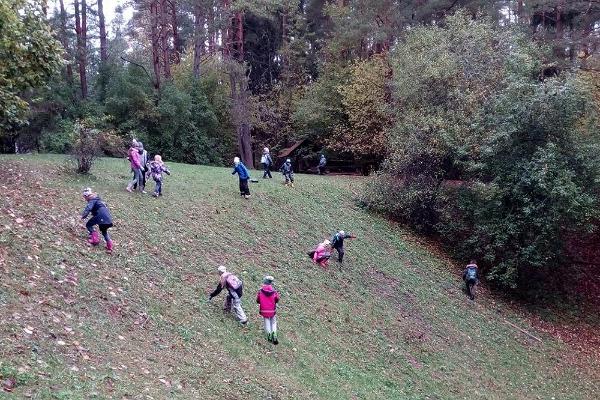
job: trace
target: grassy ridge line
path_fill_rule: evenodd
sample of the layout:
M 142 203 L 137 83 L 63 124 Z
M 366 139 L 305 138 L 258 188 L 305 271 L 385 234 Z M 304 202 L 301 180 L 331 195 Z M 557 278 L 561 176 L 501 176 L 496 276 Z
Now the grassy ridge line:
M 95 179 L 42 171 L 56 171 L 60 157 L 3 157 L 3 161 L 34 172 L 23 175 L 26 184 L 3 200 L 35 229 L 17 229 L 12 217 L 3 214 L 2 225 L 11 225 L 0 237 L 7 250 L 9 280 L 2 282 L 2 303 L 8 307 L 0 333 L 9 340 L 2 349 L 22 347 L 22 354 L 0 350 L 0 354 L 10 367 L 29 366 L 30 383 L 21 386 L 43 399 L 60 393 L 68 398 L 88 398 L 90 393 L 108 397 L 146 395 L 188 398 L 226 393 L 235 398 L 310 398 L 547 398 L 594 398 L 599 388 L 587 372 L 563 364 L 564 346 L 546 337 L 543 345 L 531 343 L 504 324 L 489 303 L 470 305 L 459 290 L 459 277 L 451 275 L 441 262 L 386 221 L 356 208 L 348 194 L 360 186 L 360 179 L 301 176 L 293 191 L 280 185 L 277 178 L 251 186 L 253 197 L 249 202 L 238 198 L 237 180 L 228 169 L 170 164 L 174 176 L 167 178 L 162 199 L 124 193 L 127 165 L 119 160 L 99 160 Z M 118 248 L 111 258 L 98 249 L 88 249 L 72 217 L 84 206 L 79 197 L 80 188 L 91 184 L 109 204 L 118 223 L 113 234 Z M 246 281 L 245 308 L 253 320 L 248 330 L 238 329 L 229 317 L 222 317 L 219 305 L 201 302 L 216 282 L 215 266 L 223 261 Z M 272 273 L 283 296 L 280 312 L 281 346 L 273 348 L 264 342 L 252 298 L 264 273 Z M 335 268 L 326 273 L 312 266 L 303 253 L 336 227 L 359 233 L 360 239 L 348 244 L 348 261 L 343 272 Z M 14 199 L 37 181 L 47 211 L 57 219 L 49 222 L 35 205 Z M 77 285 L 57 284 L 56 274 L 66 275 L 77 273 Z M 21 330 L 29 324 L 37 326 L 31 338 Z M 27 285 L 33 273 L 40 276 L 34 289 Z M 56 345 L 62 337 L 66 343 L 78 342 L 85 352 L 72 345 Z M 57 246 L 54 231 L 67 232 Z M 516 315 L 507 313 L 506 317 L 523 325 Z M 66 323 L 76 333 L 64 335 Z M 473 392 L 464 384 L 473 379 Z M 28 261 L 24 253 L 39 257 Z M 23 286 L 30 294 L 18 294 Z M 29 351 L 34 342 L 38 351 Z

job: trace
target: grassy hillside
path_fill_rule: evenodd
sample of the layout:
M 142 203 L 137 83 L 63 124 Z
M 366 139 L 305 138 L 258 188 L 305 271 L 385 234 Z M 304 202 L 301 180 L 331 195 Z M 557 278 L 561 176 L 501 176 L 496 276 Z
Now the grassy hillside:
M 17 385 L 7 398 L 187 398 L 275 399 L 294 398 L 354 399 L 594 399 L 600 396 L 598 364 L 581 363 L 571 347 L 534 329 L 528 321 L 485 294 L 474 303 L 465 298 L 457 270 L 422 247 L 411 236 L 385 220 L 356 207 L 352 195 L 359 190 L 363 179 L 298 175 L 296 189 L 284 188 L 279 177 L 252 185 L 252 200 L 241 199 L 229 169 L 171 164 L 172 177 L 167 177 L 162 199 L 123 191 L 130 171 L 124 160 L 101 159 L 90 177 L 77 176 L 65 170 L 62 156 L 1 156 L 0 169 L 0 377 L 16 377 Z M 84 205 L 79 193 L 84 186 L 92 186 L 109 205 L 116 222 L 112 233 L 116 251 L 108 256 L 101 247 L 89 249 L 79 214 Z M 216 266 L 225 264 L 245 281 L 244 308 L 251 318 L 245 329 L 221 311 L 222 295 L 208 303 L 205 298 L 217 283 Z M 265 341 L 254 295 L 264 274 L 272 274 L 283 298 L 278 312 L 280 343 L 277 347 Z M 334 262 L 327 271 L 314 266 L 304 253 L 337 227 L 356 233 L 359 239 L 347 244 L 347 262 L 342 269 Z M 512 323 L 542 338 L 543 344 L 525 335 L 504 321 Z

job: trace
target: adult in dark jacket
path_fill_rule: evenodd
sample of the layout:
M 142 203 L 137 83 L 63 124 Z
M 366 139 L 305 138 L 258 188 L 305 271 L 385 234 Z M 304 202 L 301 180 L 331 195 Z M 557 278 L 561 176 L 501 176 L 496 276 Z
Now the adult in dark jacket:
M 325 174 L 325 169 L 327 162 L 324 154 L 321 154 L 318 166 L 318 174 L 321 175 Z
M 247 199 L 250 197 L 250 191 L 248 186 L 248 182 L 250 179 L 250 174 L 248 170 L 238 157 L 234 157 L 234 169 L 232 175 L 238 174 L 239 182 L 240 195 Z
M 261 163 L 263 167 L 264 172 L 263 177 L 263 179 L 269 178 L 273 178 L 272 177 L 270 170 L 272 165 L 273 165 L 273 161 L 271 157 L 269 149 L 265 146 L 261 159 Z
M 220 280 L 215 290 L 210 294 L 208 299 L 209 301 L 220 293 L 224 289 L 226 289 L 228 293 L 225 299 L 224 306 L 224 311 L 229 312 L 233 312 L 241 324 L 245 325 L 248 320 L 244 311 L 241 305 L 241 298 L 243 294 L 243 282 L 236 276 L 232 273 L 227 271 L 225 266 L 218 266 L 218 272 L 220 275 Z
M 93 192 L 91 188 L 87 188 L 82 193 L 83 197 L 87 204 L 81 216 L 82 221 L 86 219 L 91 212 L 92 216 L 87 222 L 86 225 L 89 235 L 88 242 L 92 245 L 98 245 L 100 241 L 98 233 L 95 229 L 95 225 L 98 225 L 101 232 L 106 242 L 106 249 L 111 252 L 113 248 L 113 243 L 107 230 L 113 226 L 112 219 L 109 209 L 97 194 Z
M 345 253 L 344 243 L 344 239 L 355 238 L 357 237 L 352 234 L 346 234 L 343 230 L 339 230 L 336 234 L 334 234 L 331 240 L 331 245 L 333 249 L 337 250 L 338 254 L 338 260 L 341 264 Z
M 143 143 L 138 141 L 137 146 L 141 166 L 140 171 L 141 175 L 139 179 L 140 187 L 140 191 L 145 194 L 146 179 L 146 175 L 148 171 L 148 154 L 144 147 Z M 135 190 L 137 186 L 137 183 L 133 185 L 133 189 Z

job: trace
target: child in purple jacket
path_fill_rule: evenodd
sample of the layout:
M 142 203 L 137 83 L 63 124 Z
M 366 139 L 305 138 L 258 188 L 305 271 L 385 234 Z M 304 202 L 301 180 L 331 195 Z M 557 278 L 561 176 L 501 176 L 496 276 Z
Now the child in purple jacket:
M 149 167 L 148 176 L 151 176 L 155 182 L 155 189 L 153 194 L 154 198 L 162 195 L 162 181 L 163 177 L 162 174 L 163 172 L 170 176 L 170 172 L 166 166 L 162 161 L 161 155 L 155 155 L 154 160 L 148 164 Z

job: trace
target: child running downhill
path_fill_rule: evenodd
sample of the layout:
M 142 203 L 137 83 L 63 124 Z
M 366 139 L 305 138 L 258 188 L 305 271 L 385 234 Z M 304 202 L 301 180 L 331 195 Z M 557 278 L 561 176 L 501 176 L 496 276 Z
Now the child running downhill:
M 266 276 L 263 280 L 263 284 L 261 288 L 257 293 L 257 302 L 259 305 L 259 313 L 264 319 L 264 328 L 267 335 L 267 340 L 276 345 L 278 344 L 277 332 L 276 309 L 280 296 L 278 292 L 274 289 L 272 285 L 274 278 L 271 276 Z
M 166 166 L 163 162 L 160 155 L 155 155 L 154 160 L 148 164 L 149 168 L 148 175 L 152 177 L 155 183 L 155 189 L 153 195 L 155 197 L 162 196 L 162 182 L 163 178 L 162 174 L 163 172 L 170 176 L 170 172 Z
M 225 312 L 233 312 L 240 323 L 240 324 L 245 325 L 248 320 L 241 304 L 241 298 L 243 294 L 243 283 L 237 276 L 232 273 L 227 271 L 225 266 L 219 266 L 218 271 L 220 278 L 219 282 L 215 290 L 210 294 L 208 299 L 209 301 L 220 293 L 224 289 L 226 289 L 228 293 L 225 299 L 224 305 L 223 307 Z
M 113 243 L 108 233 L 108 229 L 113 226 L 110 212 L 106 205 L 97 194 L 93 192 L 91 188 L 87 188 L 82 192 L 83 197 L 87 204 L 81 216 L 82 221 L 86 219 L 91 212 L 92 216 L 87 222 L 86 227 L 89 233 L 89 237 L 88 242 L 94 246 L 98 245 L 100 241 L 98 233 L 93 226 L 98 225 L 101 232 L 106 242 L 106 247 L 107 251 L 111 252 L 113 248 Z

